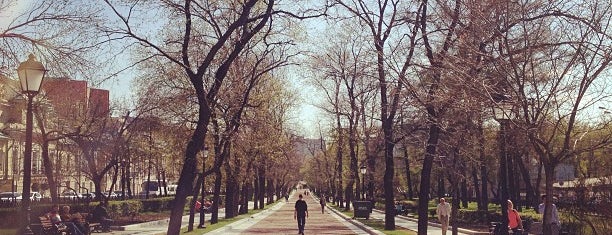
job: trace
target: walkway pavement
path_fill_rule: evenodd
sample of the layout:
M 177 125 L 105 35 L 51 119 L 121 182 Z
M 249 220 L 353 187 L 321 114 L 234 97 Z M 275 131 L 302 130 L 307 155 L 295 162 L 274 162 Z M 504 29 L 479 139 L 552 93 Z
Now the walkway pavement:
M 287 202 L 281 202 L 263 211 L 205 234 L 218 235 L 253 234 L 297 234 L 297 221 L 293 219 L 294 204 L 298 197 L 298 193 L 293 193 Z M 381 232 L 373 229 L 343 214 L 328 207 L 325 209 L 325 213 L 321 213 L 321 208 L 316 198 L 309 196 L 303 196 L 308 205 L 309 215 L 306 221 L 305 234 L 384 234 Z M 117 230 L 107 233 L 96 233 L 103 235 L 126 235 L 130 234 L 141 235 L 152 235 L 165 234 L 168 224 L 168 219 L 156 221 L 120 227 L 121 231 Z M 418 227 L 415 219 L 403 216 L 396 216 L 396 226 L 416 231 Z M 441 230 L 438 224 L 430 222 L 427 234 L 441 234 Z M 384 219 L 384 213 L 375 209 L 369 218 Z M 459 234 L 464 235 L 468 235 L 483 234 L 478 232 L 459 228 Z M 182 221 L 183 227 L 187 227 L 189 216 L 184 216 Z M 195 220 L 196 227 L 199 220 L 199 215 L 196 213 Z M 219 218 L 223 218 L 224 214 L 223 208 L 219 213 Z M 209 224 L 210 214 L 206 214 L 207 224 Z
M 295 193 L 290 196 L 288 202 L 280 203 L 269 209 L 267 213 L 243 220 L 234 223 L 206 234 L 208 234 L 267 234 L 298 234 L 297 221 L 293 218 L 294 204 L 299 195 Z M 370 234 L 369 232 L 358 227 L 334 213 L 327 210 L 325 213 L 321 213 L 321 208 L 317 201 L 312 196 L 304 196 L 304 200 L 306 201 L 308 206 L 309 216 L 306 221 L 304 234 Z

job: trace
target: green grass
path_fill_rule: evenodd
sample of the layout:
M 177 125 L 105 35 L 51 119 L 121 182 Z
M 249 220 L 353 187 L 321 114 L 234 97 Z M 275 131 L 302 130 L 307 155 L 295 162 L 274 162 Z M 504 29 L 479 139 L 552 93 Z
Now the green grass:
M 263 211 L 270 208 L 271 207 L 282 201 L 283 200 L 277 200 L 276 202 L 269 205 L 266 205 L 264 209 L 252 210 L 254 209 L 249 209 L 249 212 L 246 214 L 240 215 L 233 218 L 227 219 L 222 219 L 220 218 L 216 224 L 208 224 L 207 223 L 206 228 L 197 228 L 197 223 L 198 222 L 194 223 L 194 230 L 190 232 L 187 232 L 187 228 L 181 229 L 181 234 L 193 235 L 207 233 L 217 229 L 225 226 L 242 219 L 250 217 L 250 216 Z M 207 217 L 210 218 L 210 214 L 208 214 Z
M 214 224 L 207 224 L 206 228 L 197 228 L 197 223 L 198 222 L 194 223 L 194 230 L 190 232 L 187 232 L 187 228 L 185 228 L 181 230 L 181 234 L 201 234 L 209 232 L 225 226 L 232 223 L 242 219 L 247 218 L 254 214 L 261 212 L 263 210 L 249 210 L 249 213 L 241 215 L 238 216 L 233 218 L 227 219 L 219 219 L 218 223 Z M 211 215 L 206 215 L 209 216 Z
M 15 234 L 17 233 L 17 229 L 0 229 L 0 234 Z

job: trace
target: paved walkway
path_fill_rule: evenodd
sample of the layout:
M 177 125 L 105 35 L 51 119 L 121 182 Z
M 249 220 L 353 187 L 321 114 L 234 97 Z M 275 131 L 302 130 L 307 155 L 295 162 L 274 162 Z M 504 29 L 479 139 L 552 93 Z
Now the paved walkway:
M 298 197 L 298 193 L 293 193 L 290 197 L 288 202 L 281 202 L 263 211 L 210 232 L 205 234 L 218 235 L 253 234 L 297 234 L 297 221 L 293 219 L 294 204 Z M 303 196 L 308 205 L 309 216 L 306 221 L 305 234 L 383 234 L 383 233 L 362 224 L 358 221 L 354 220 L 339 212 L 331 209 L 329 207 L 325 209 L 325 213 L 321 213 L 321 208 L 316 198 L 309 196 Z M 126 235 L 130 234 L 141 235 L 152 235 L 165 234 L 168 224 L 168 219 L 164 220 L 156 221 L 126 226 L 122 227 L 123 231 L 114 230 L 108 233 L 98 233 L 96 234 L 117 235 Z M 416 231 L 418 227 L 415 219 L 410 218 L 403 216 L 396 216 L 396 226 L 405 228 Z M 438 224 L 430 222 L 427 234 L 442 234 Z M 380 211 L 374 210 L 370 218 L 384 219 L 384 214 Z M 483 234 L 477 232 L 459 228 L 459 234 Z M 187 226 L 189 216 L 183 216 L 183 227 Z M 195 215 L 195 225 L 197 226 L 199 219 L 199 214 Z M 223 208 L 219 213 L 219 218 L 223 218 L 224 214 Z M 209 224 L 210 214 L 206 214 L 207 224 Z
M 293 193 L 287 203 L 280 203 L 269 209 L 268 213 L 259 215 L 257 217 L 239 221 L 206 234 L 298 234 L 297 223 L 293 216 L 294 204 L 298 197 L 298 193 Z M 321 214 L 321 208 L 317 201 L 312 196 L 304 196 L 304 200 L 306 201 L 308 206 L 309 216 L 306 221 L 304 234 L 369 234 L 368 232 L 348 222 L 343 218 L 332 212 L 327 211 Z

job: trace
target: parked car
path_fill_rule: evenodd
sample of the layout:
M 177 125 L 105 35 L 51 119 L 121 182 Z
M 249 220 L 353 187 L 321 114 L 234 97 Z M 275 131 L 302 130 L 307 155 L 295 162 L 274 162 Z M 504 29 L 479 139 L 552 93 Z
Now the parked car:
M 95 193 L 84 193 L 80 195 L 81 198 L 86 199 L 93 200 L 95 197 Z
M 123 192 L 121 191 L 114 191 L 114 192 L 117 196 L 117 198 L 122 198 Z M 129 192 L 126 189 L 125 194 L 125 198 L 129 198 L 130 196 Z
M 3 192 L 1 193 L 0 194 L 0 201 L 5 202 L 17 202 L 22 200 L 22 196 L 21 193 L 17 192 Z
M 108 198 L 115 199 L 113 198 L 117 198 L 117 194 L 114 192 L 103 192 L 103 195 Z
M 66 191 L 62 193 L 59 196 L 60 199 L 71 200 L 73 200 L 79 198 L 80 195 L 78 194 L 74 191 Z
M 44 197 L 38 192 L 31 192 L 30 195 L 30 200 L 33 201 L 39 201 Z

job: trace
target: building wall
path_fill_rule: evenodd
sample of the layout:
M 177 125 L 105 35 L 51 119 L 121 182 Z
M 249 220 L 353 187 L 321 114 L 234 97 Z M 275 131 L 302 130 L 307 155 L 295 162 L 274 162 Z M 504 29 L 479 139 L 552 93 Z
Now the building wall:
M 0 170 L 0 192 L 15 190 L 22 191 L 22 165 L 25 140 L 24 136 L 25 124 L 25 100 L 21 94 L 18 81 L 0 75 L 0 131 Z M 86 81 L 79 81 L 66 78 L 44 78 L 42 90 L 37 99 L 47 100 L 51 107 L 48 111 L 52 112 L 49 116 L 57 117 L 57 123 L 71 123 L 65 120 L 80 120 L 89 114 L 108 115 L 109 105 L 109 91 L 95 88 L 89 88 Z M 75 156 L 74 148 L 58 147 L 56 143 L 51 143 L 49 154 L 54 164 L 54 172 L 63 172 L 55 175 L 58 182 L 61 186 L 58 191 L 62 192 L 69 187 L 77 189 L 82 193 L 93 190 L 93 183 L 85 178 L 85 174 L 79 171 L 79 156 Z M 37 133 L 39 129 L 34 122 L 34 139 L 32 157 L 32 182 L 41 185 L 47 183 L 43 165 L 40 146 L 37 142 Z M 76 155 L 80 154 L 76 150 Z
M 89 114 L 95 117 L 103 117 L 108 115 L 110 110 L 109 99 L 109 91 L 107 90 L 93 88 L 89 88 L 89 97 L 88 108 Z

